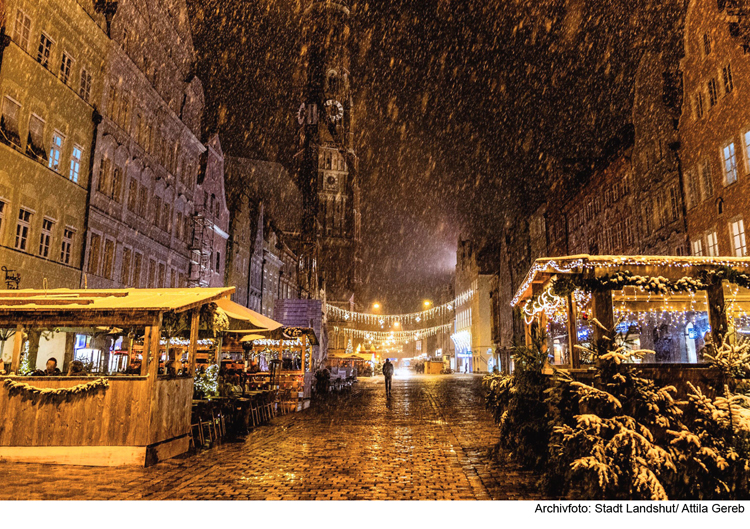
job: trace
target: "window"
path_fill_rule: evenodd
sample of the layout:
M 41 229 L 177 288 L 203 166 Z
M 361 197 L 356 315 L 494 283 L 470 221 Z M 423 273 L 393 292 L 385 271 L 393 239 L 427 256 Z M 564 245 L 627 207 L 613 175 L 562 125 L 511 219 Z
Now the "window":
M 60 168 L 60 160 L 62 151 L 63 141 L 63 137 L 58 131 L 53 134 L 51 149 L 50 147 L 49 156 L 48 167 L 53 170 L 59 172 Z
M 138 253 L 135 253 L 133 268 L 132 286 L 139 288 L 141 284 L 142 255 L 142 254 Z
M 30 220 L 32 213 L 29 211 L 24 209 L 20 209 L 16 228 L 15 247 L 17 250 L 26 251 L 30 227 Z
M 62 263 L 66 264 L 70 264 L 73 241 L 74 233 L 72 229 L 65 227 L 63 237 L 61 248 L 61 255 L 60 259 Z
M 20 111 L 21 105 L 6 96 L 3 100 L 2 115 L 0 118 L 0 140 L 20 146 L 19 120 Z
M 170 234 L 172 230 L 172 210 L 170 205 L 165 203 L 164 206 L 164 212 L 162 216 L 163 226 L 162 225 L 163 230 Z
M 161 212 L 162 202 L 161 198 L 157 196 L 158 197 L 154 197 L 154 211 L 153 222 L 156 227 L 161 227 L 160 220 L 161 216 Z
M 89 274 L 98 274 L 99 265 L 101 248 L 101 239 L 100 235 L 92 233 L 91 235 L 90 242 L 89 258 L 87 270 Z
M 148 191 L 145 186 L 141 185 L 139 191 L 138 210 L 139 208 L 138 214 L 146 220 L 146 214 L 148 199 L 147 193 Z
M 130 268 L 131 264 L 132 252 L 130 248 L 123 248 L 123 254 L 121 266 L 121 274 L 120 281 L 121 285 L 125 286 L 129 286 L 130 276 Z
M 70 162 L 70 175 L 69 173 L 70 180 L 77 183 L 79 178 L 82 152 L 82 148 L 76 145 L 73 149 Z
M 627 217 L 624 221 L 625 241 L 627 245 L 631 245 L 634 239 L 633 235 L 631 218 Z
M 702 239 L 700 239 L 692 241 L 692 255 L 695 256 L 703 256 L 703 248 Z
M 701 187 L 703 195 L 703 199 L 710 198 L 713 194 L 713 186 L 711 170 L 710 161 L 706 161 L 700 166 L 701 180 Z
M 737 180 L 737 171 L 735 151 L 735 147 L 733 142 L 731 142 L 722 148 L 722 153 L 724 168 L 725 185 L 729 185 L 735 183 Z
M 708 56 L 711 52 L 711 42 L 710 38 L 707 34 L 703 34 L 703 51 L 705 56 Z
M 112 279 L 113 275 L 114 254 L 115 246 L 114 241 L 107 239 L 105 242 L 104 258 L 102 276 L 108 279 Z
M 62 57 L 60 71 L 60 78 L 63 83 L 67 85 L 69 82 L 72 68 L 73 60 L 71 56 L 67 52 L 63 52 Z
M 40 64 L 46 68 L 50 67 L 49 66 L 49 61 L 53 42 L 46 34 L 42 33 L 40 38 L 40 42 L 38 51 L 37 60 Z
M 14 31 L 14 39 L 20 48 L 25 51 L 28 51 L 30 35 L 31 19 L 19 9 L 17 13 Z
M 165 264 L 161 263 L 159 263 L 158 268 L 158 287 L 160 288 L 164 288 L 166 283 L 166 273 Z
M 121 167 L 116 166 L 113 172 L 112 198 L 118 202 L 121 202 L 122 198 L 123 176 L 123 171 Z
M 731 66 L 732 65 L 728 64 L 722 68 L 722 75 L 724 87 L 725 94 L 730 94 L 733 90 L 733 80 L 732 75 Z
M 130 179 L 129 187 L 127 207 L 132 212 L 136 211 L 137 198 L 138 188 L 138 183 L 134 177 Z
M 716 230 L 708 231 L 706 235 L 707 247 L 707 256 L 718 256 L 719 254 L 718 243 L 718 239 Z
M 670 194 L 670 221 L 676 221 L 679 217 L 679 207 L 678 196 L 676 187 L 671 187 L 669 192 Z
M 177 239 L 182 240 L 182 214 L 183 213 L 179 212 L 176 214 L 175 229 L 175 236 Z
M 130 101 L 129 97 L 127 93 L 124 92 L 121 94 L 119 112 L 117 122 L 125 131 L 130 132 Z
M 695 169 L 691 169 L 685 172 L 686 197 L 687 207 L 691 208 L 700 203 L 700 199 L 699 188 Z
M 49 254 L 49 249 L 53 224 L 52 220 L 44 218 L 42 222 L 42 228 L 40 236 L 39 255 L 44 258 L 48 258 Z
M 47 155 L 43 140 L 45 123 L 39 116 L 32 114 L 29 121 L 29 133 L 27 145 L 27 153 L 40 159 L 47 160 Z
M 216 254 L 216 263 L 215 270 L 217 273 L 221 273 L 221 252 L 217 251 Z
M 79 95 L 84 101 L 88 103 L 90 99 L 91 93 L 92 77 L 88 70 L 84 68 L 81 69 L 80 84 Z
M 155 288 L 156 265 L 156 261 L 152 259 L 149 260 L 148 279 L 148 288 Z
M 100 162 L 100 166 L 97 186 L 97 190 L 102 193 L 109 195 L 110 181 L 110 175 L 111 161 L 105 155 Z
M 747 248 L 745 236 L 743 219 L 740 218 L 729 223 L 733 252 L 736 257 L 743 257 L 747 255 Z
M 716 105 L 718 101 L 718 90 L 716 80 L 712 77 L 708 82 L 709 104 L 711 108 Z
M 694 110 L 695 118 L 698 119 L 702 118 L 704 114 L 704 110 L 703 93 L 699 91 L 695 93 L 694 102 Z
M 2 229 L 5 223 L 5 217 L 6 203 L 2 201 L 0 201 L 0 234 L 2 231 Z

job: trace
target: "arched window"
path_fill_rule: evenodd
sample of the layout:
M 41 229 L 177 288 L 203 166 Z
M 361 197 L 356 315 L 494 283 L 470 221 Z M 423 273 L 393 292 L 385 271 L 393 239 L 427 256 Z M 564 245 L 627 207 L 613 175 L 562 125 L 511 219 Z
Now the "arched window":
M 337 73 L 334 69 L 328 72 L 328 92 L 337 92 L 339 85 L 339 81 Z

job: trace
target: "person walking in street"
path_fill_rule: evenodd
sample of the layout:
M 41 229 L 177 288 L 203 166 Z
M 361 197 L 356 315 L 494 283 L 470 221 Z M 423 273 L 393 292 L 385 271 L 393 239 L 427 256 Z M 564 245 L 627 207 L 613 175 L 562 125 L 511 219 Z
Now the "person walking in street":
M 394 367 L 390 360 L 391 359 L 387 359 L 382 369 L 385 380 L 386 392 L 386 396 L 389 397 L 391 396 L 391 390 L 392 378 L 394 371 Z

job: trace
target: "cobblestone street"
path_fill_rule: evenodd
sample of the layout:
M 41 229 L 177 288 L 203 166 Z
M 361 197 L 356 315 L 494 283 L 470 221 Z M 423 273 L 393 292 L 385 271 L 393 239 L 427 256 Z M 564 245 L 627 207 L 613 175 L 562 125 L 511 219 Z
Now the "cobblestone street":
M 482 402 L 481 377 L 468 375 L 395 377 L 390 402 L 384 396 L 382 377 L 360 380 L 350 396 L 340 396 L 332 405 L 314 407 L 304 412 L 280 417 L 237 442 L 228 443 L 190 456 L 174 459 L 149 468 L 102 468 L 0 463 L 0 478 L 4 499 L 279 499 L 291 500 L 394 499 L 414 500 L 539 499 L 532 475 L 493 461 L 489 449 L 498 441 L 498 431 Z

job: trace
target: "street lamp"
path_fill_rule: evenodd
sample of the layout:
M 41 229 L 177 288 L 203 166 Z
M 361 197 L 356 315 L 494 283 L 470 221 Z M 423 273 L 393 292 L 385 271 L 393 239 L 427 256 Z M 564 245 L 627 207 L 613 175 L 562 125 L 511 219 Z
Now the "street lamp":
M 431 305 L 431 302 L 429 300 L 425 300 L 423 303 L 424 307 L 427 308 Z
M 380 303 L 376 302 L 373 305 L 373 309 L 378 310 L 382 307 L 381 306 Z

